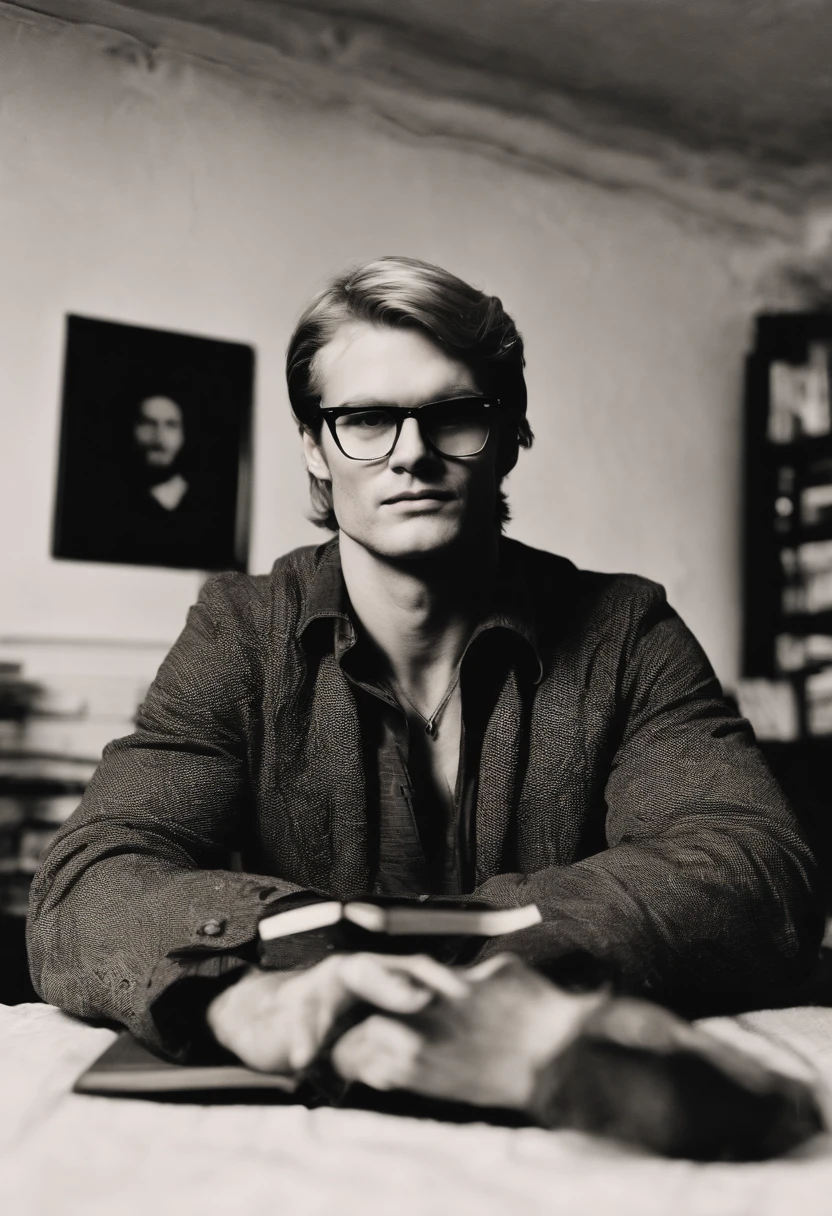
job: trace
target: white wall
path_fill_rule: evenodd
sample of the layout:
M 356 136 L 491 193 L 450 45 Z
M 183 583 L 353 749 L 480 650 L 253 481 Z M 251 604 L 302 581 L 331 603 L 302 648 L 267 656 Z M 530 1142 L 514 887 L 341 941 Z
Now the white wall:
M 530 416 L 538 441 L 507 484 L 515 515 L 512 534 L 596 568 L 633 570 L 662 581 L 729 683 L 738 665 L 741 360 L 749 328 L 745 295 L 728 270 L 730 249 L 643 200 L 564 180 L 530 176 L 463 151 L 395 141 L 359 120 L 274 99 L 240 79 L 173 61 L 154 71 L 102 50 L 83 32 L 21 21 L 0 10 L 0 557 L 0 635 L 173 639 L 199 586 L 196 574 L 52 561 L 49 552 L 65 312 L 77 313 L 250 342 L 258 351 L 253 570 L 266 570 L 276 554 L 324 535 L 305 522 L 306 484 L 282 379 L 282 356 L 295 316 L 308 296 L 334 269 L 386 251 L 427 257 L 501 295 L 527 337 Z

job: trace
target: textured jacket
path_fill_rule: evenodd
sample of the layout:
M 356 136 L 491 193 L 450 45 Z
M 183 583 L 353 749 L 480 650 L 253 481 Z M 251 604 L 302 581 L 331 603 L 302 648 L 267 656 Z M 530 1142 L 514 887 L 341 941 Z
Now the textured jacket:
M 805 973 L 817 951 L 821 922 L 814 863 L 793 815 L 755 746 L 751 727 L 728 707 L 703 651 L 655 584 L 639 577 L 583 572 L 564 559 L 503 539 L 500 576 L 514 591 L 511 625 L 531 639 L 501 671 L 482 746 L 473 840 L 476 896 L 500 906 L 537 902 L 545 923 L 489 944 L 485 951 L 510 948 L 544 969 L 581 953 L 604 961 L 630 991 L 710 993 L 787 984 Z M 80 806 L 50 847 L 32 886 L 29 944 L 34 984 L 45 999 L 75 1014 L 113 1018 L 156 1047 L 174 1054 L 182 1048 L 153 1014 L 158 999 L 188 974 L 217 976 L 250 956 L 259 920 L 277 896 L 308 887 L 343 897 L 365 892 L 370 881 L 367 812 L 358 717 L 352 692 L 324 629 L 312 628 L 317 583 L 339 561 L 337 541 L 288 553 L 267 576 L 221 575 L 208 581 L 139 711 L 135 733 L 110 744 Z M 462 690 L 478 653 L 472 644 L 462 665 Z M 243 872 L 228 869 L 231 851 L 242 854 Z

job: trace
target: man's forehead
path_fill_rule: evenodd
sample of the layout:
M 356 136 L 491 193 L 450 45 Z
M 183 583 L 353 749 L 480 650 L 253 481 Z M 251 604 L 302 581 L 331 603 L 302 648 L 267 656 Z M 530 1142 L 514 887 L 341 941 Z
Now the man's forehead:
M 417 400 L 461 383 L 476 387 L 474 378 L 466 364 L 450 355 L 420 330 L 388 327 L 356 322 L 341 326 L 329 343 L 317 353 L 315 371 L 322 397 L 328 407 L 348 400 L 365 398 L 395 402 L 412 397 Z
M 182 415 L 181 407 L 171 398 L 160 394 L 145 398 L 140 404 L 138 413 L 142 416 L 155 419 L 160 418 L 180 420 Z

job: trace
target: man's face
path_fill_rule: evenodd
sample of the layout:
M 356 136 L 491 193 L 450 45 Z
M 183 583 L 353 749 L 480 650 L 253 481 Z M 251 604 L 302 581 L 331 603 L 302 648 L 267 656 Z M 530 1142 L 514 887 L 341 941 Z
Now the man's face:
M 334 509 L 341 531 L 375 554 L 400 558 L 429 556 L 494 526 L 498 482 L 496 471 L 498 436 L 494 426 L 484 450 L 475 456 L 448 459 L 426 446 L 414 417 L 404 421 L 395 448 L 387 458 L 365 462 L 349 459 L 339 448 L 325 424 L 317 441 L 305 431 L 304 450 L 310 473 L 331 482 Z M 464 363 L 451 357 L 420 331 L 353 322 L 344 324 L 318 355 L 316 370 L 321 389 L 323 409 L 347 405 L 381 405 L 408 408 L 480 391 L 473 374 Z M 420 497 L 399 498 L 404 493 Z
M 176 402 L 165 396 L 154 396 L 146 399 L 140 404 L 133 430 L 134 439 L 148 468 L 155 470 L 164 470 L 173 465 L 184 444 L 184 432 L 182 411 Z

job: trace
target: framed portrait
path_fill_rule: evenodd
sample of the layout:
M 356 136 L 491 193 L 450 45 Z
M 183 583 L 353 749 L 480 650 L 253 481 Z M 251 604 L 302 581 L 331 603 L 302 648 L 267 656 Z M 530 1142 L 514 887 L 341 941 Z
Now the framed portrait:
M 249 538 L 254 350 L 248 345 L 70 315 L 67 319 L 59 462 L 52 553 L 58 558 L 204 570 L 246 569 Z

